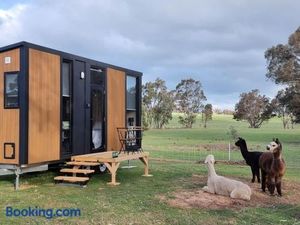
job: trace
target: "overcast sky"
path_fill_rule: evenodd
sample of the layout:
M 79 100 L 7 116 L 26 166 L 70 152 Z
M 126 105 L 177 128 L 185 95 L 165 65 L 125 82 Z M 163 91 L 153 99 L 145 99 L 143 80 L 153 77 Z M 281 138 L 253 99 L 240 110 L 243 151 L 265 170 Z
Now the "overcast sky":
M 191 77 L 201 81 L 208 103 L 212 103 L 214 107 L 233 109 L 239 98 L 240 93 L 258 89 L 267 96 L 273 97 L 278 90 L 278 86 L 265 79 L 266 63 L 263 52 L 268 48 L 279 43 L 286 43 L 289 35 L 295 31 L 300 25 L 300 0 L 168 0 L 153 0 L 149 1 L 139 0 L 14 0 L 0 0 L 0 47 L 23 40 L 56 49 L 143 72 L 143 82 L 152 81 L 159 77 L 167 81 L 167 85 L 171 90 L 182 79 Z

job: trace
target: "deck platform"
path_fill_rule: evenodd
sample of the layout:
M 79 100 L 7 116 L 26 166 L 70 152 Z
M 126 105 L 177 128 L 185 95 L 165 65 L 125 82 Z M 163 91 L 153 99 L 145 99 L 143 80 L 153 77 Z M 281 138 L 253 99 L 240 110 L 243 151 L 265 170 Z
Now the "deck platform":
M 132 160 L 136 160 L 139 159 L 144 165 L 144 176 L 148 177 L 153 176 L 149 174 L 149 153 L 147 152 L 142 151 L 132 152 L 128 153 L 123 151 L 116 156 L 118 157 L 113 157 L 113 156 L 115 152 L 111 151 L 107 152 L 95 153 L 91 154 L 79 155 L 71 157 L 71 161 L 74 162 L 89 162 L 102 163 L 106 165 L 111 174 L 111 180 L 112 181 L 107 184 L 113 185 L 117 185 L 121 184 L 116 181 L 116 177 L 117 171 L 122 161 Z

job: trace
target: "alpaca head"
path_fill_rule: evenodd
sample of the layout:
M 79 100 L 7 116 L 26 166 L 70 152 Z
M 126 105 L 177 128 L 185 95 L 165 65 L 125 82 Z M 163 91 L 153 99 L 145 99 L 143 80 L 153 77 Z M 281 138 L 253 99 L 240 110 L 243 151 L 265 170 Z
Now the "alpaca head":
M 240 137 L 239 137 L 237 141 L 235 143 L 236 146 L 240 147 L 244 145 L 246 145 L 246 143 L 244 139 Z
M 267 151 L 268 149 L 269 151 L 274 153 L 274 151 L 279 151 L 279 148 L 281 152 L 282 146 L 278 138 L 274 139 L 276 138 L 273 138 L 273 141 L 269 143 L 266 147 Z
M 213 155 L 208 155 L 205 160 L 205 164 L 213 164 L 211 165 L 215 164 L 215 160 Z
M 277 145 L 272 151 L 275 158 L 280 158 L 282 150 L 282 145 L 280 141 L 279 142 L 278 138 L 274 139 L 273 138 L 273 143 L 274 141 Z

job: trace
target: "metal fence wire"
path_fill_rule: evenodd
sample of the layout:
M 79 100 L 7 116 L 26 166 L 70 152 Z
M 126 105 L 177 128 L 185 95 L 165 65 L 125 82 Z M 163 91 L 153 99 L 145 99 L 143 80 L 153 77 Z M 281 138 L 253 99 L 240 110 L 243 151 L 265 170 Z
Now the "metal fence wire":
M 149 151 L 152 159 L 174 162 L 183 162 L 190 163 L 203 162 L 208 154 L 213 154 L 216 160 L 234 164 L 238 163 L 245 164 L 245 161 L 240 151 L 237 147 L 230 143 L 219 143 L 217 144 L 209 144 L 194 146 L 193 147 L 189 146 L 184 147 L 179 146 L 157 147 L 148 147 L 144 148 L 145 151 Z M 300 153 L 300 148 L 296 147 L 291 147 L 284 152 L 283 156 L 287 164 L 287 168 L 300 168 Z M 265 147 L 259 146 L 253 146 L 252 150 L 253 149 L 257 149 L 257 151 L 265 151 Z

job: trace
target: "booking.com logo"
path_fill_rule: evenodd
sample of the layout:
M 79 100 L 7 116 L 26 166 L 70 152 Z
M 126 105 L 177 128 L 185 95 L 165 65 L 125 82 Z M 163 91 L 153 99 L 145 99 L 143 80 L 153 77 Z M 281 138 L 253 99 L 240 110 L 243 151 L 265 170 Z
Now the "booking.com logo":
M 68 208 L 62 208 L 58 209 L 50 208 L 46 209 L 38 207 L 32 207 L 24 208 L 20 209 L 7 206 L 5 211 L 6 217 L 44 217 L 48 219 L 52 219 L 54 217 L 77 217 L 81 216 L 81 212 L 80 209 Z

